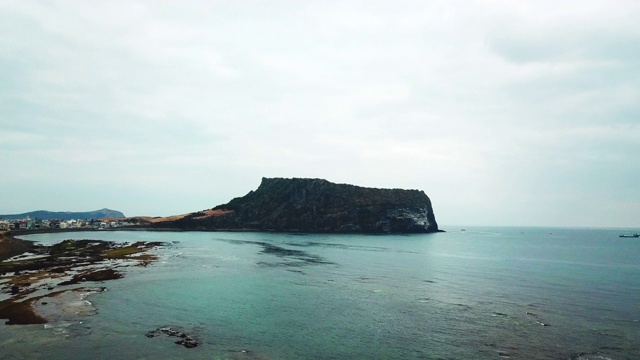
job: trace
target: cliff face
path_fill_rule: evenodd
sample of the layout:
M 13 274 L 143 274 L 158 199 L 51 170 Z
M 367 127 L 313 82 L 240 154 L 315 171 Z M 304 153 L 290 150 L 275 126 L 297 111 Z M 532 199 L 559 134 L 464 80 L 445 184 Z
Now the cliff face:
M 205 212 L 191 214 L 176 221 L 160 224 L 161 227 L 173 227 L 190 230 L 249 230 L 272 231 L 327 232 L 360 233 L 422 233 L 439 231 L 430 200 L 424 192 L 416 190 L 386 189 L 367 188 L 343 184 L 337 184 L 321 179 L 301 179 L 263 178 L 259 188 L 242 197 L 236 198 L 226 204 L 215 207 L 214 216 L 207 216 Z

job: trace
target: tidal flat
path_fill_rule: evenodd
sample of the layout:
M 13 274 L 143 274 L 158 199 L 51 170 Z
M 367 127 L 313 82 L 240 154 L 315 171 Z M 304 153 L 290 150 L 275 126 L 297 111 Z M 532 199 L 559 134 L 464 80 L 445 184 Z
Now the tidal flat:
M 89 315 L 95 310 L 85 298 L 91 294 L 104 291 L 105 287 L 83 286 L 90 283 L 99 283 L 124 277 L 119 268 L 130 266 L 146 266 L 158 258 L 147 251 L 165 245 L 160 242 L 148 242 L 120 243 L 98 240 L 65 240 L 52 245 L 43 245 L 13 237 L 7 234 L 0 234 L 0 319 L 6 319 L 5 325 L 45 324 L 66 314 L 76 316 Z

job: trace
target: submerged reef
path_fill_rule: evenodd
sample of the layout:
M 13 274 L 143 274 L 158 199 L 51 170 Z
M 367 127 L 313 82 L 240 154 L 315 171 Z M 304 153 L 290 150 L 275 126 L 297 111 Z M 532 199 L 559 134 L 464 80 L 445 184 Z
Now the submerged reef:
M 117 268 L 134 265 L 145 266 L 157 258 L 146 251 L 165 244 L 160 242 L 139 242 L 128 244 L 97 240 L 66 240 L 53 245 L 39 245 L 4 234 L 0 234 L 0 319 L 7 319 L 6 324 L 45 324 L 51 318 L 59 316 L 61 311 L 66 311 L 64 304 L 55 300 L 71 296 L 69 292 L 75 293 L 82 298 L 88 294 L 103 291 L 104 288 L 77 287 L 77 285 L 123 278 L 122 274 Z M 45 311 L 47 304 L 58 304 L 59 311 Z M 74 309 L 74 313 L 87 313 L 82 309 Z
M 169 337 L 173 337 L 177 338 L 175 344 L 181 345 L 187 348 L 192 348 L 196 347 L 200 344 L 198 340 L 193 336 L 185 333 L 174 326 L 164 326 L 148 332 L 144 335 L 149 338 L 153 338 L 163 334 Z

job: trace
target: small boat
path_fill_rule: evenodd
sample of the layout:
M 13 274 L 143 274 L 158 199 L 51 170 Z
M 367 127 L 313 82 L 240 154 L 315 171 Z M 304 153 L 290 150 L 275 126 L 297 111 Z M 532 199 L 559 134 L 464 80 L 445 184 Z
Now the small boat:
M 640 234 L 639 233 L 635 233 L 633 234 L 624 234 L 619 236 L 619 237 L 624 238 L 636 238 L 640 237 Z

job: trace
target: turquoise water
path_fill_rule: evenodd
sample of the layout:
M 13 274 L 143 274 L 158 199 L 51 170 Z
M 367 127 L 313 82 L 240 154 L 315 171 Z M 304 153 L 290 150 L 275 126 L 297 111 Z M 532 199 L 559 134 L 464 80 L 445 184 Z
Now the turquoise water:
M 103 283 L 109 290 L 88 298 L 98 310 L 98 314 L 48 326 L 0 326 L 0 354 L 2 359 L 57 359 L 80 358 L 121 359 L 550 359 L 640 359 L 640 239 L 619 238 L 620 230 L 525 228 L 451 228 L 447 233 L 402 236 L 308 235 L 256 233 L 97 232 L 30 235 L 24 238 L 50 243 L 70 238 L 89 238 L 123 241 L 163 241 L 171 244 L 157 251 L 161 260 L 148 267 L 127 267 L 125 279 Z M 144 333 L 169 324 L 197 337 L 203 344 L 191 350 L 174 344 L 169 337 L 146 338 Z

